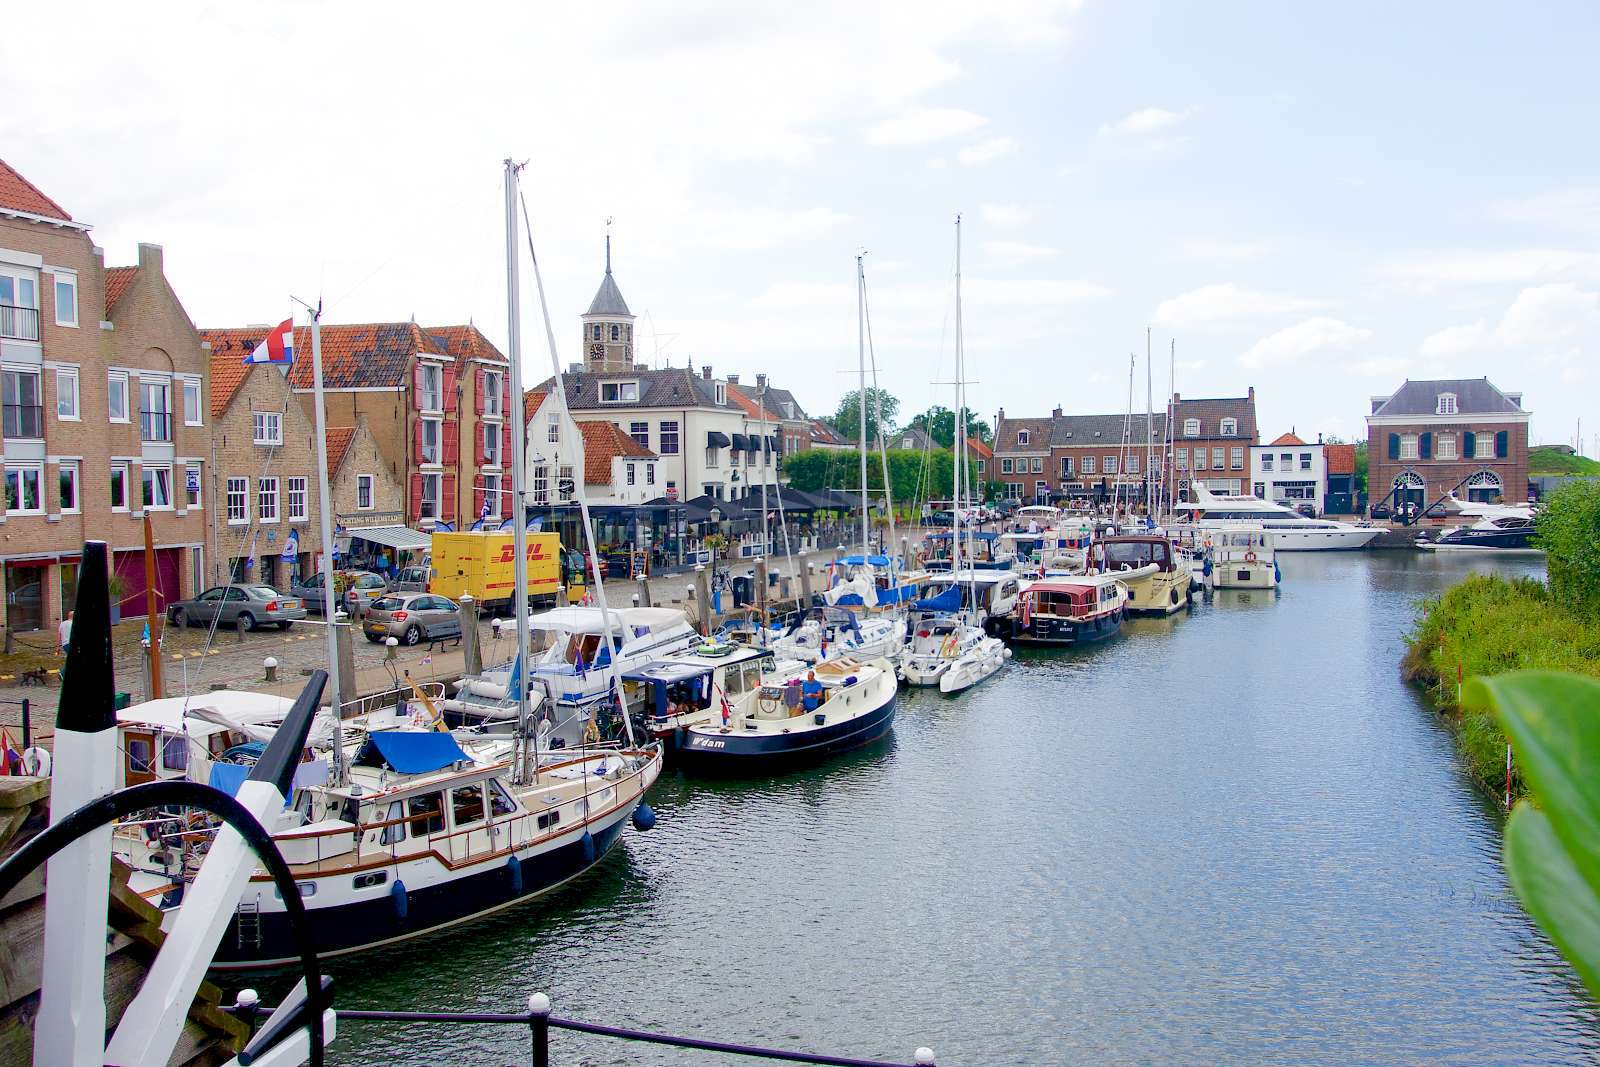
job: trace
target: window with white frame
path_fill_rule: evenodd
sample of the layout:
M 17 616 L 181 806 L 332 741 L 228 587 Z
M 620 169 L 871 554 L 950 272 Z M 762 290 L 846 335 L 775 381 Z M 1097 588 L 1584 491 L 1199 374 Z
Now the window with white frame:
M 185 468 L 185 499 L 189 509 L 203 509 L 203 467 L 199 464 L 191 464 Z
M 721 381 L 714 383 L 714 401 L 717 406 L 725 406 L 727 402 L 726 395 L 726 384 Z
M 1189 461 L 1189 450 L 1186 448 L 1179 448 L 1175 450 L 1175 464 L 1177 469 L 1184 470 L 1188 469 Z
M 1026 446 L 1030 444 L 1030 432 L 1026 430 L 1018 430 L 1016 436 L 1016 444 L 1019 446 Z
M 1183 429 L 1184 436 L 1192 437 L 1199 436 L 1200 432 L 1200 420 L 1196 418 L 1188 418 L 1184 420 Z
M 1112 455 L 1107 455 L 1102 457 L 1101 466 L 1103 473 L 1110 474 L 1116 474 L 1118 470 L 1118 460 L 1116 456 Z
M 488 466 L 501 466 L 502 429 L 500 423 L 483 423 L 482 427 L 484 464 Z
M 1063 456 L 1060 460 L 1060 474 L 1063 479 L 1070 479 L 1074 473 L 1074 458 L 1071 456 Z
M 77 513 L 81 511 L 80 465 L 76 462 L 63 462 L 59 465 L 58 480 L 58 510 L 63 513 Z
M 147 378 L 140 376 L 141 409 L 141 440 L 152 442 L 169 442 L 173 440 L 171 400 L 171 381 L 167 378 Z
M 373 490 L 374 476 L 369 474 L 357 474 L 356 479 L 356 506 L 358 510 L 370 510 L 374 507 L 373 496 Z
M 173 510 L 172 487 L 171 483 L 172 469 L 171 465 L 144 465 L 141 471 L 142 504 L 146 510 Z
M 1264 453 L 1260 455 L 1261 470 L 1266 471 L 1274 471 L 1274 456 L 1270 453 Z
M 427 363 L 418 363 L 418 381 L 420 390 L 418 402 L 420 410 L 443 411 L 443 368 L 439 364 Z
M 484 414 L 490 416 L 498 416 L 503 414 L 502 402 L 503 392 L 503 376 L 501 372 L 485 370 L 483 374 L 484 404 Z
M 1213 469 L 1220 470 L 1225 469 L 1225 449 L 1221 447 L 1215 447 L 1211 449 L 1212 455 L 1212 465 Z
M 649 423 L 642 421 L 635 421 L 630 423 L 629 436 L 643 448 L 649 449 Z
M 254 411 L 253 416 L 253 444 L 260 446 L 277 446 L 283 444 L 282 421 L 282 413 L 275 411 Z
M 1140 463 L 1138 453 L 1130 453 L 1127 458 L 1126 469 L 1126 473 L 1135 474 L 1139 473 Z
M 130 465 L 126 462 L 115 462 L 111 464 L 109 484 L 111 509 L 115 512 L 126 512 L 129 508 L 130 476 Z
M 559 500 L 564 503 L 570 503 L 575 497 L 576 487 L 574 479 L 574 466 L 563 465 L 558 468 L 557 488 Z
M 1476 435 L 1474 443 L 1474 455 L 1470 458 L 1487 459 L 1495 458 L 1495 433 L 1480 431 Z
M 287 519 L 290 523 L 308 521 L 308 478 L 301 476 L 287 477 L 286 484 L 286 497 Z
M 1414 434 L 1403 434 L 1400 438 L 1399 458 L 1403 460 L 1414 460 L 1419 458 L 1419 437 Z
M 261 523 L 275 523 L 279 521 L 279 479 L 274 476 L 259 478 L 257 488 L 258 518 Z
M 1096 460 L 1094 456 L 1090 455 L 1084 455 L 1081 461 L 1081 473 L 1088 475 L 1096 474 Z
M 44 436 L 41 373 L 36 370 L 18 370 L 6 369 L 0 377 L 0 398 L 3 402 L 4 437 L 10 439 L 40 439 Z
M 662 421 L 659 425 L 660 455 L 677 455 L 679 451 L 679 422 L 675 421 Z
M 717 468 L 720 449 L 714 446 L 711 446 L 706 448 L 705 461 L 706 468 Z
M 547 430 L 546 439 L 548 443 L 557 444 L 561 439 L 561 424 L 559 412 L 553 410 L 547 414 Z
M 1458 399 L 1455 393 L 1440 393 L 1437 398 L 1436 414 L 1443 415 L 1454 415 L 1458 413 Z
M 244 477 L 229 477 L 226 482 L 227 521 L 231 525 L 240 525 L 247 524 L 249 520 L 248 507 L 248 494 L 249 486 L 248 479 Z
M 57 326 L 76 328 L 79 324 L 78 319 L 77 279 L 76 275 L 58 271 L 54 276 L 55 320 Z
M 419 421 L 421 444 L 420 462 L 427 464 L 439 464 L 442 460 L 442 419 L 424 418 Z
M 1312 457 L 1311 453 L 1299 453 L 1299 469 L 1303 471 L 1308 471 L 1312 469 Z
M 426 519 L 438 519 L 440 512 L 440 502 L 442 498 L 442 475 L 436 472 L 421 474 L 421 488 L 420 517 Z
M 108 397 L 107 404 L 109 421 L 115 423 L 129 423 L 129 377 L 126 371 L 108 371 Z
M 656 465 L 653 463 L 644 463 L 645 475 L 645 485 L 656 485 Z
M 1044 498 L 1049 496 L 1049 482 L 1042 480 L 1036 480 L 1035 485 L 1035 496 L 1038 498 Z
M 201 382 L 197 379 L 187 378 L 182 381 L 182 390 L 185 426 L 203 426 L 202 397 Z
M 639 395 L 638 381 L 610 381 L 601 383 L 600 388 L 600 402 L 605 403 L 626 403 L 637 402 Z
M 1007 498 L 1011 500 L 1020 500 L 1023 496 L 1023 486 L 1019 483 L 1014 482 L 1007 483 L 1006 490 Z
M 1230 449 L 1230 469 L 1235 470 L 1244 470 L 1244 451 L 1243 447 L 1234 447 Z
M 486 474 L 482 476 L 484 499 L 483 503 L 488 518 L 499 518 L 502 513 L 501 493 L 502 477 L 497 474 Z
M 537 506 L 544 506 L 549 504 L 549 467 L 545 465 L 536 465 L 533 470 L 533 475 L 531 488 L 532 498 L 532 503 Z
M 1237 436 L 1237 420 L 1233 418 L 1222 418 L 1220 424 L 1220 435 L 1225 436 Z
M 1031 461 L 1031 469 L 1033 473 L 1043 473 L 1043 457 L 1034 457 Z
M 56 402 L 57 419 L 65 421 L 80 421 L 80 380 L 78 367 L 56 367 L 55 372 Z
M 625 463 L 626 472 L 626 485 L 631 486 L 636 485 L 636 463 Z
M 8 463 L 5 467 L 5 495 L 6 509 L 9 514 L 28 515 L 42 514 L 44 509 L 43 494 L 43 466 L 37 463 Z
M 1013 473 L 1013 460 L 1010 458 L 1001 458 L 1001 473 L 1005 474 L 1009 474 Z

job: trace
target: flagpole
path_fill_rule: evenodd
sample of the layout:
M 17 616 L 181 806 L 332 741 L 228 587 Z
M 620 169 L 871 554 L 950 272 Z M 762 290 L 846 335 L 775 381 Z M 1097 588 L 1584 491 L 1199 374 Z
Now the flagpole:
M 504 186 L 506 222 L 508 345 L 508 369 L 511 388 L 511 409 L 518 424 L 512 436 L 511 472 L 512 482 L 511 511 L 514 560 L 514 584 L 513 601 L 516 623 L 516 661 L 508 679 L 516 682 L 517 743 L 513 765 L 517 782 L 525 784 L 536 778 L 538 765 L 537 738 L 529 708 L 527 666 L 530 648 L 527 564 L 526 458 L 526 436 L 528 432 L 523 396 L 520 284 L 517 241 L 519 228 L 516 221 L 518 166 L 511 158 L 504 159 Z M 535 747 L 530 760 L 527 748 L 530 736 Z M 575 469 L 580 480 L 583 476 L 581 463 Z
M 320 327 L 320 300 L 317 308 L 308 308 L 311 322 L 317 467 L 318 471 L 319 523 L 322 548 L 320 567 L 323 578 L 321 585 L 327 649 L 330 701 L 333 712 L 332 785 L 343 786 L 347 778 L 342 741 L 341 687 L 340 683 L 333 559 L 334 553 L 333 522 L 329 483 Z

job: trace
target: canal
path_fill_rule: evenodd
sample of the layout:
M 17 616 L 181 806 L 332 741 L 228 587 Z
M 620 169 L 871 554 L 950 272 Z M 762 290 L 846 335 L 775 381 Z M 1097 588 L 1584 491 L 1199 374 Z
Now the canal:
M 1417 600 L 1490 562 L 1386 551 L 1282 556 L 1285 587 L 1278 595 L 1225 593 L 1185 618 L 1131 623 L 1122 639 L 1085 652 L 1021 654 L 996 678 L 960 698 L 905 692 L 892 741 L 815 771 L 778 780 L 715 784 L 666 774 L 651 797 L 661 821 L 650 834 L 630 833 L 598 872 L 554 897 L 471 926 L 335 965 L 342 1006 L 517 1011 L 531 990 L 549 991 L 558 1015 L 866 1056 L 907 1059 L 919 1043 L 934 1046 L 941 1064 L 1600 1062 L 1600 1022 L 1573 975 L 1515 904 L 1499 864 L 1501 813 L 1464 775 L 1446 732 L 1395 669 Z M 338 1063 L 526 1062 L 526 1034 L 517 1028 L 452 1030 L 350 1024 L 342 1029 Z M 593 1064 L 718 1062 L 717 1058 L 560 1034 L 554 1062 Z M 1499 569 L 1538 574 L 1539 562 L 1497 562 Z

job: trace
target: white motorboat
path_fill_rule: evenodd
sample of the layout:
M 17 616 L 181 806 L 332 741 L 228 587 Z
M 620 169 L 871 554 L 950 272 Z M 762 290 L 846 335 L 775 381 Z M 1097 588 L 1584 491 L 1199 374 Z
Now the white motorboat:
M 1274 589 L 1280 585 L 1281 577 L 1274 553 L 1275 534 L 1269 534 L 1260 526 L 1240 523 L 1217 529 L 1212 533 L 1207 559 L 1210 569 L 1208 580 L 1216 589 Z
M 905 622 L 900 616 L 858 614 L 843 608 L 833 608 L 798 619 L 783 635 L 770 640 L 766 646 L 779 658 L 814 663 L 831 656 L 844 655 L 859 659 L 896 658 L 905 642 Z
M 1429 551 L 1494 553 L 1507 554 L 1542 554 L 1542 550 L 1534 545 L 1535 521 L 1527 508 L 1504 508 L 1502 514 L 1484 513 L 1472 524 L 1449 529 L 1432 538 L 1425 532 L 1419 535 L 1415 543 L 1418 548 Z
M 1195 498 L 1193 502 L 1175 502 L 1174 510 L 1189 515 L 1187 523 L 1174 524 L 1175 529 L 1184 526 L 1219 528 L 1238 525 L 1257 525 L 1271 535 L 1273 549 L 1281 551 L 1307 551 L 1363 548 L 1383 533 L 1381 528 L 1331 520 L 1311 518 L 1300 514 L 1289 507 L 1249 495 L 1218 495 L 1210 493 L 1200 481 L 1190 485 Z
M 967 625 L 954 616 L 941 616 L 925 619 L 915 624 L 910 640 L 900 659 L 899 675 L 909 686 L 936 686 L 961 658 L 973 652 L 988 639 L 980 627 Z

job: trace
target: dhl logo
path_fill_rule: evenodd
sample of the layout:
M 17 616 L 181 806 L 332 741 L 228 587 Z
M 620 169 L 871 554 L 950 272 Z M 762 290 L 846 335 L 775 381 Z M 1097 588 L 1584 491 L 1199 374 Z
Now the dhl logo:
M 530 562 L 554 558 L 544 553 L 542 544 L 530 543 L 528 547 L 527 556 Z M 513 563 L 515 553 L 514 544 L 508 544 L 502 546 L 499 562 L 504 563 Z

